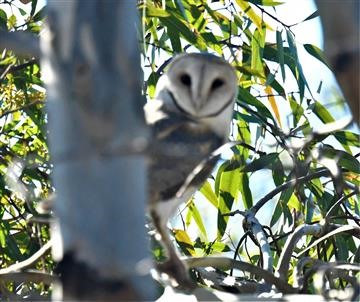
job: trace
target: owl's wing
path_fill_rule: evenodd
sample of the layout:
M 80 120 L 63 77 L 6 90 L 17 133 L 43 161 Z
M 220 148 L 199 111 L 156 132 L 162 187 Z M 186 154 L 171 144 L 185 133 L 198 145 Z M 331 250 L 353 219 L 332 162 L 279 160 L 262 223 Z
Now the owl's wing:
M 228 142 L 222 145 L 211 153 L 209 156 L 204 159 L 193 169 L 175 195 L 179 198 L 185 193 L 188 188 L 192 186 L 196 187 L 200 185 L 204 180 L 204 176 L 210 174 L 217 161 L 219 160 L 220 156 L 225 150 L 234 146 L 240 142 L 234 141 Z

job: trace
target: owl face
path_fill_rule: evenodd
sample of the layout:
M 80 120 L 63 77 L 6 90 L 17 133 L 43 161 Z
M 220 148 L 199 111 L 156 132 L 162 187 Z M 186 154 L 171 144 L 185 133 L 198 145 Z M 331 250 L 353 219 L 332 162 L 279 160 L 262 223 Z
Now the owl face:
M 228 134 L 233 110 L 233 106 L 237 91 L 237 77 L 232 66 L 221 58 L 208 54 L 197 54 L 186 54 L 177 56 L 170 64 L 167 71 L 159 80 L 156 90 L 157 91 L 156 100 L 160 102 L 158 106 L 165 108 L 170 112 L 185 116 L 194 120 L 198 123 L 206 124 L 217 134 L 223 137 Z

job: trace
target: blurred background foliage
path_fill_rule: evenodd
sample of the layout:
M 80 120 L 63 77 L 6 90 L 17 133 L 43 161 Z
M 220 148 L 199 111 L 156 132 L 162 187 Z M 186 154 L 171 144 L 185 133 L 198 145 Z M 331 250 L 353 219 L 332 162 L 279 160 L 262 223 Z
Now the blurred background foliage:
M 49 240 L 49 216 L 45 204 L 53 191 L 50 179 L 51 167 L 46 139 L 46 115 L 43 109 L 45 100 L 45 90 L 43 86 L 38 58 L 27 56 L 18 56 L 10 49 L 1 49 L 0 58 L 0 268 L 6 268 L 17 262 L 21 262 L 34 254 Z M 20 1 L 0 1 L 0 30 L 9 32 L 22 31 L 30 32 L 35 36 L 39 34 L 45 17 L 43 8 L 34 1 L 25 6 Z M 20 297 L 30 297 L 32 292 L 47 293 L 49 288 L 45 284 L 30 282 L 0 282 L 0 298 L 11 297 L 16 300 Z M 42 272 L 51 272 L 53 268 L 53 262 L 48 254 L 28 267 Z
M 210 52 L 223 57 L 233 65 L 239 75 L 239 89 L 230 139 L 239 142 L 223 157 L 213 175 L 181 210 L 174 222 L 173 235 L 183 255 L 199 256 L 224 254 L 260 266 L 262 251 L 256 245 L 256 241 L 242 222 L 243 218 L 234 211 L 251 211 L 256 214 L 268 238 L 275 267 L 287 239 L 299 225 L 321 223 L 333 230 L 347 224 L 355 228 L 321 239 L 308 235 L 296 246 L 290 266 L 289 282 L 293 283 L 295 267 L 300 259 L 306 257 L 323 261 L 358 263 L 360 258 L 359 234 L 353 231 L 359 227 L 359 138 L 356 125 L 351 125 L 349 120 L 335 118 L 332 110 L 317 100 L 323 82 L 315 92 L 311 89 L 298 54 L 300 48 L 316 59 L 327 65 L 321 50 L 315 45 L 298 43 L 292 29 L 299 24 L 318 17 L 317 11 L 302 20 L 296 20 L 288 26 L 277 17 L 276 9 L 284 1 L 264 0 L 207 1 L 203 0 L 149 0 L 137 2 L 141 19 L 139 33 L 144 72 L 144 92 L 150 100 L 154 95 L 156 83 L 172 57 L 181 52 Z M 42 282 L 4 281 L 2 270 L 35 254 L 49 239 L 49 222 L 52 217 L 47 204 L 54 191 L 50 181 L 51 167 L 46 138 L 45 90 L 41 78 L 39 58 L 15 55 L 10 49 L 1 49 L 0 60 L 0 258 L 0 297 L 30 297 L 34 294 L 47 295 L 50 288 Z M 25 31 L 38 36 L 45 18 L 44 9 L 37 1 L 0 0 L 0 31 Z M 26 268 L 52 274 L 54 265 L 49 253 L 45 254 Z M 332 103 L 345 106 L 341 93 L 332 94 Z M 160 246 L 154 245 L 153 255 L 160 260 L 163 256 Z M 339 280 L 333 285 L 337 288 L 345 288 L 348 281 Z M 307 292 L 314 293 L 314 287 L 310 284 Z
M 182 0 L 165 1 L 157 0 L 139 1 L 139 12 L 142 17 L 141 49 L 145 76 L 144 92 L 150 99 L 154 97 L 156 84 L 172 57 L 180 52 L 209 52 L 223 57 L 233 65 L 239 75 L 239 90 L 235 108 L 230 140 L 240 142 L 225 154 L 211 177 L 188 203 L 180 209 L 173 222 L 173 235 L 184 256 L 224 255 L 261 266 L 262 250 L 256 247 L 257 243 L 242 224 L 243 217 L 235 214 L 241 211 L 252 211 L 261 223 L 270 244 L 275 268 L 287 240 L 297 227 L 306 224 L 324 223 L 332 228 L 350 224 L 358 230 L 359 224 L 359 138 L 356 125 L 352 124 L 349 116 L 338 116 L 339 108 L 346 106 L 340 91 L 333 92 L 328 101 L 333 107 L 319 102 L 319 96 L 323 85 L 332 85 L 321 81 L 317 89 L 312 89 L 298 54 L 302 50 L 328 68 L 327 60 L 318 46 L 308 43 L 299 43 L 293 29 L 303 23 L 319 17 L 316 9 L 301 20 L 293 20 L 292 24 L 285 24 L 277 15 L 277 8 L 287 1 L 260 0 L 208 1 Z M 294 269 L 301 257 L 309 257 L 323 261 L 339 261 L 360 262 L 359 234 L 340 233 L 312 245 L 317 238 L 309 234 L 296 246 L 290 266 L 289 282 L 294 279 Z M 163 258 L 160 246 L 154 249 L 155 257 Z M 300 258 L 295 256 L 303 250 L 307 250 Z M 314 290 L 310 285 L 309 293 Z

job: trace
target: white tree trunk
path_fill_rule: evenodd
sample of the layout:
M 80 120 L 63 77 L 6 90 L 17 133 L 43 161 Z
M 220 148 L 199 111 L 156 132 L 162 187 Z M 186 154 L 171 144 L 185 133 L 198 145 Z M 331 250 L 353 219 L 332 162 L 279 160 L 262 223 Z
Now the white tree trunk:
M 48 121 L 51 158 L 54 165 L 53 179 L 56 190 L 55 215 L 59 218 L 64 255 L 70 255 L 74 263 L 64 268 L 63 279 L 77 273 L 70 268 L 82 262 L 92 271 L 91 276 L 103 281 L 124 280 L 130 281 L 133 292 L 140 292 L 139 297 L 153 299 L 153 285 L 147 278 L 141 277 L 135 273 L 135 266 L 143 259 L 149 256 L 145 228 L 146 175 L 145 158 L 140 153 L 147 144 L 147 132 L 142 115 L 142 103 L 140 91 L 141 75 L 139 52 L 135 26 L 138 20 L 136 9 L 136 1 L 124 1 L 78 0 L 67 1 L 49 0 L 48 5 L 48 25 L 41 41 L 43 77 L 47 85 L 48 93 Z M 95 290 L 96 284 L 90 282 L 87 286 L 71 284 L 72 289 L 67 288 L 68 281 L 64 280 L 64 298 L 81 299 L 94 299 L 105 300 L 108 296 L 101 294 L 102 289 L 91 295 L 85 291 Z M 55 257 L 61 258 L 59 251 L 61 242 L 57 240 L 57 245 L 54 250 Z M 53 238 L 59 238 L 58 228 L 54 227 Z M 77 296 L 73 292 L 80 291 L 86 298 Z M 133 296 L 125 296 L 113 296 L 117 299 Z
M 315 0 L 318 7 L 322 23 L 324 36 L 324 50 L 333 68 L 334 72 L 352 112 L 355 122 L 360 123 L 360 110 L 359 106 L 360 100 L 359 86 L 360 76 L 360 22 L 359 18 L 360 14 L 360 4 L 359 0 Z

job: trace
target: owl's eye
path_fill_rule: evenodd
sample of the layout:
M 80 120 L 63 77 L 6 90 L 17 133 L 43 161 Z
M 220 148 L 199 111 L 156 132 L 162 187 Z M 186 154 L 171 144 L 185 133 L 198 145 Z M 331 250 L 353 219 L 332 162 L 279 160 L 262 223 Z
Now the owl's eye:
M 212 91 L 220 87 L 224 84 L 224 81 L 222 79 L 218 78 L 217 78 L 212 82 L 211 89 Z
M 183 74 L 180 76 L 180 80 L 182 84 L 188 87 L 192 86 L 191 85 L 191 77 L 187 74 Z

